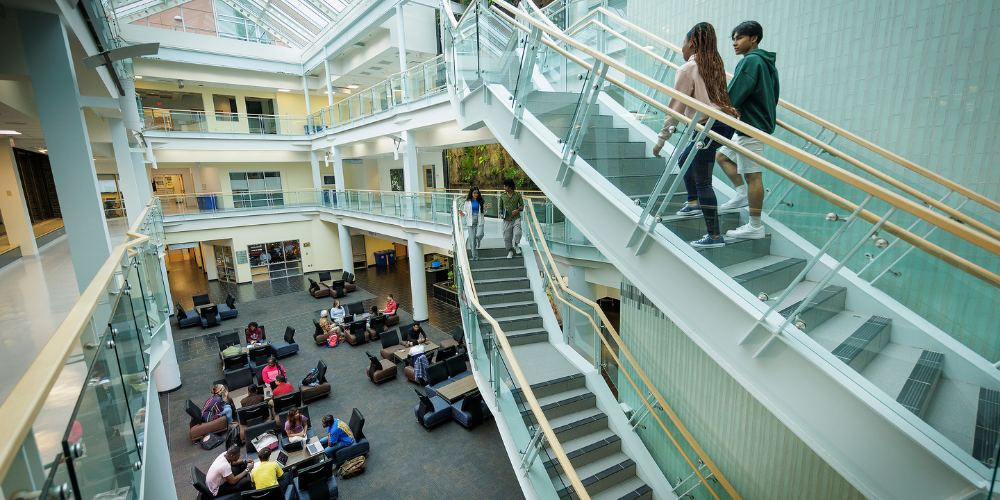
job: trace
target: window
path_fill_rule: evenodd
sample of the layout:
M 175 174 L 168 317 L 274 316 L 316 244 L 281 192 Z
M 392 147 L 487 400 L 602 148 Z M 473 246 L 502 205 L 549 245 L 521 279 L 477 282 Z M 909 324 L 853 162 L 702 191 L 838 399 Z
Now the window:
M 254 208 L 284 206 L 281 188 L 281 173 L 276 171 L 267 172 L 230 172 L 231 189 L 233 194 L 235 208 Z
M 298 240 L 290 240 L 258 244 L 248 245 L 248 252 L 251 269 L 251 275 L 252 281 L 264 281 L 272 279 L 298 275 L 302 274 L 300 245 Z

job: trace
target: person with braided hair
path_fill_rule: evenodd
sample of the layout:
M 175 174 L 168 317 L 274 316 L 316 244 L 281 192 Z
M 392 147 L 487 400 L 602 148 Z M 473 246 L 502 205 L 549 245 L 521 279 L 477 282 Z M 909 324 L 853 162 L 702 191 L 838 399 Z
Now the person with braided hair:
M 711 24 L 703 22 L 695 25 L 685 36 L 682 53 L 687 62 L 677 70 L 674 89 L 717 110 L 736 117 L 740 116 L 729 100 L 724 65 L 717 49 L 717 41 L 714 28 Z M 688 201 L 676 215 L 691 216 L 703 215 L 707 228 L 707 234 L 699 240 L 691 242 L 692 246 L 700 248 L 720 247 L 726 245 L 719 228 L 716 196 L 712 187 L 712 173 L 715 162 L 715 154 L 721 144 L 710 139 L 704 148 L 697 150 L 691 164 L 684 177 Z M 680 120 L 669 114 L 658 137 L 658 141 L 654 149 L 654 155 L 658 157 L 663 146 L 673 133 Z M 671 99 L 668 108 L 689 118 L 693 118 L 697 110 L 675 99 Z M 721 137 L 731 137 L 735 129 L 716 120 L 710 129 Z M 679 165 L 684 164 L 694 145 L 693 141 L 685 147 L 679 158 Z M 703 114 L 697 123 L 704 125 L 710 117 Z

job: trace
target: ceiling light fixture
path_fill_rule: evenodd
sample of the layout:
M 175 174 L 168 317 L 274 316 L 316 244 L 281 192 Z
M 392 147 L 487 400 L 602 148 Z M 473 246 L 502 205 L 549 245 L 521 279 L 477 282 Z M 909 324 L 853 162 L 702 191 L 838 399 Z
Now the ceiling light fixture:
M 135 78 L 136 79 L 140 80 L 144 78 L 143 77 L 139 75 L 136 75 Z
M 14 130 L 0 130 L 0 135 L 21 135 L 21 133 Z
M 277 89 L 277 92 L 282 92 L 286 93 L 291 91 L 288 89 Z
M 360 87 L 360 86 L 356 84 L 353 84 L 349 85 L 345 88 L 352 89 L 356 89 Z

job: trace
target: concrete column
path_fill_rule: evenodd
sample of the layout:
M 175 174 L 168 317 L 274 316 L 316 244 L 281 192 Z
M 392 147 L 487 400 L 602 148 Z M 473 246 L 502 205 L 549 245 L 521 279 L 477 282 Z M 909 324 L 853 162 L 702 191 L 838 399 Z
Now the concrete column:
M 344 175 L 344 167 L 342 155 L 342 150 L 340 146 L 335 146 L 331 148 L 332 158 L 332 162 L 335 178 L 335 187 L 340 190 L 347 189 L 346 182 Z
M 353 272 L 354 267 L 353 262 L 353 252 L 349 228 L 343 223 L 343 219 L 338 219 L 338 232 L 340 243 L 340 250 L 343 270 L 350 272 Z
M 2 191 L 0 195 L 0 209 L 10 245 L 19 245 L 22 256 L 37 255 L 38 250 L 24 193 L 23 187 L 16 162 L 16 158 L 9 140 L 4 140 L 0 146 L 0 184 Z
M 424 256 L 423 245 L 415 240 L 415 233 L 407 233 L 407 242 L 410 273 L 411 299 L 413 307 L 413 317 L 414 321 L 425 321 L 429 318 L 426 277 L 424 269 Z
M 152 371 L 159 392 L 170 391 L 180 387 L 181 381 L 170 322 L 165 322 L 165 340 L 168 344 L 168 348 Z M 165 263 L 165 251 L 163 245 L 157 245 L 156 252 L 159 268 L 155 271 L 160 273 L 166 295 L 167 302 L 172 309 L 174 304 L 168 283 L 167 273 Z M 155 272 L 150 269 L 150 273 Z
M 142 199 L 137 183 L 126 131 L 122 119 L 114 118 L 108 118 L 109 126 L 119 178 L 119 183 L 124 199 L 128 224 L 130 228 L 140 215 L 148 199 Z
M 400 71 L 404 73 L 407 69 L 405 35 L 404 22 L 403 3 L 396 4 L 396 10 L 398 51 L 400 62 Z M 402 100 L 405 102 L 408 98 L 407 82 L 405 77 L 401 83 Z
M 403 132 L 404 143 L 403 148 L 404 178 L 404 190 L 410 192 L 416 192 L 420 191 L 420 167 L 417 158 L 417 154 L 415 134 L 411 129 Z M 409 198 L 404 198 L 404 213 L 408 217 L 413 217 L 416 212 L 417 197 L 411 197 Z
M 324 69 L 325 73 L 328 104 L 329 107 L 332 107 L 334 103 L 333 98 L 332 84 L 330 70 L 330 63 L 328 59 L 324 59 Z M 333 124 L 331 123 L 327 126 L 332 126 Z
M 313 186 L 314 189 L 322 189 L 322 179 L 320 169 L 319 156 L 317 151 L 311 149 L 310 154 L 310 162 L 312 174 Z
M 58 15 L 37 11 L 20 10 L 17 15 L 26 58 L 41 124 L 48 149 L 54 179 L 59 199 L 79 289 L 84 290 L 110 255 L 112 247 L 106 225 L 86 123 L 79 102 L 78 86 L 72 56 L 66 31 Z
M 310 116 L 312 113 L 309 91 L 308 83 L 307 78 L 304 73 L 302 76 L 302 84 L 304 92 L 304 96 L 306 109 L 306 116 Z
M 144 483 L 145 494 L 144 499 L 178 500 L 178 496 L 171 467 L 163 466 L 170 463 L 169 449 L 159 399 L 156 394 L 149 394 L 146 412 L 146 424 L 144 428 L 144 449 L 145 459 L 143 464 L 145 468 Z M 154 377 L 154 383 L 150 384 L 149 388 L 158 392 L 163 392 L 171 389 L 159 386 L 159 379 Z

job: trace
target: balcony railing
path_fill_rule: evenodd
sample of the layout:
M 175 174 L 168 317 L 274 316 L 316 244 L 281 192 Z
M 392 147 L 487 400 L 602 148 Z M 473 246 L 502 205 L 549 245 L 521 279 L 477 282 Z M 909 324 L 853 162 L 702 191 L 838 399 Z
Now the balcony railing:
M 211 133 L 287 135 L 303 135 L 308 134 L 307 117 L 299 116 L 214 112 L 152 108 L 143 108 L 144 130 L 158 130 L 170 132 L 188 132 Z

